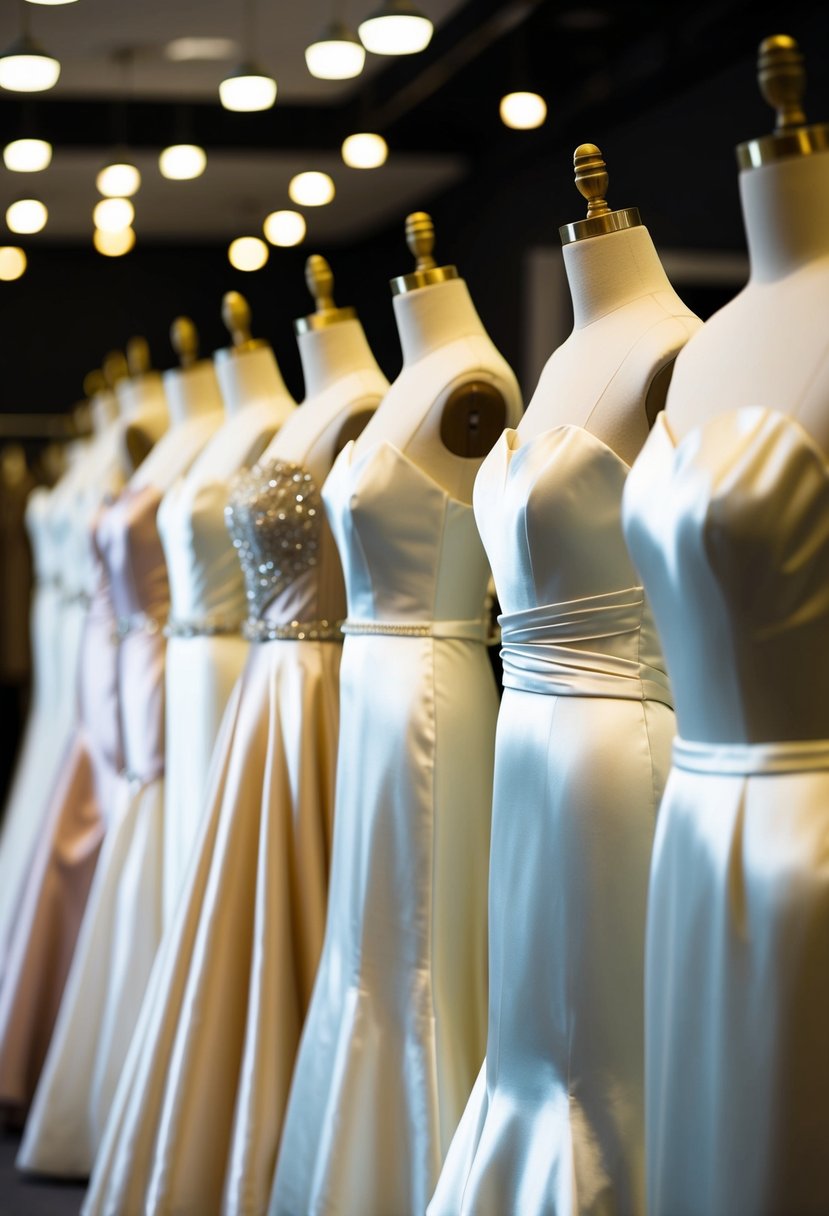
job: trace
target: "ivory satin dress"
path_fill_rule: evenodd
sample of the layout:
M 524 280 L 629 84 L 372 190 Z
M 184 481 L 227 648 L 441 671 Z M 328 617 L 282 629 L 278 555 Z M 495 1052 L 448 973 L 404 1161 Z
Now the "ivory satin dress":
M 428 1216 L 571 1216 L 641 1216 L 645 1210 L 644 1143 L 644 939 L 648 875 L 657 808 L 668 769 L 675 720 L 654 626 L 625 547 L 621 527 L 621 503 L 628 467 L 605 443 L 578 426 L 560 426 L 526 439 L 508 428 L 483 464 L 475 483 L 474 508 L 500 599 L 504 685 L 496 742 L 489 897 L 489 1020 L 486 1058 L 447 1158 Z
M 486 1008 L 486 907 L 492 756 L 497 697 L 484 643 L 483 606 L 489 572 L 470 506 L 455 499 L 393 445 L 385 441 L 358 452 L 352 442 L 339 454 L 322 493 L 344 567 L 348 607 L 340 684 L 341 712 L 332 868 L 324 946 L 295 1070 L 269 1209 L 272 1216 L 390 1216 L 423 1213 L 484 1052 Z
M 323 512 L 318 473 L 280 460 L 270 460 L 239 475 L 232 485 L 226 518 L 244 574 L 249 615 L 244 632 L 253 643 L 221 728 L 192 865 L 170 930 L 165 937 L 83 1208 L 85 1216 L 139 1216 L 171 1212 L 248 1216 L 265 1213 L 297 1046 L 321 948 L 325 920 L 338 724 L 338 683 L 345 597 L 338 555 Z
M 85 1176 L 89 1171 L 129 1042 L 160 935 L 164 712 L 164 623 L 169 605 L 167 574 L 156 524 L 160 495 L 154 486 L 127 490 L 102 515 L 97 531 L 97 544 L 108 571 L 118 630 L 117 664 L 118 708 L 125 766 L 118 779 L 113 810 L 93 882 L 55 1028 L 18 1155 L 20 1168 L 62 1176 Z
M 679 735 L 658 824 L 649 897 L 646 975 L 648 1211 L 671 1216 L 819 1216 L 829 1209 L 829 740 L 829 460 L 797 421 L 771 409 L 751 406 L 715 417 L 677 441 L 661 416 L 629 476 L 624 507 L 626 537 L 655 611 L 675 695 Z

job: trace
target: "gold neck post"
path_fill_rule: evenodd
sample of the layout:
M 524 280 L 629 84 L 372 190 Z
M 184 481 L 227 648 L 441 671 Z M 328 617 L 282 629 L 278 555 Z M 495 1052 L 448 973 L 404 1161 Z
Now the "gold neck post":
M 224 360 L 268 345 L 265 340 L 251 337 L 251 311 L 247 300 L 238 291 L 229 291 L 223 295 L 221 313 L 223 322 L 231 337 L 232 345 L 228 348 L 223 348 L 215 352 L 215 358 Z
M 356 319 L 356 310 L 352 307 L 337 307 L 334 298 L 334 280 L 333 273 L 327 260 L 317 253 L 307 259 L 305 269 L 305 279 L 307 287 L 315 303 L 315 312 L 304 317 L 296 319 L 294 323 L 294 330 L 296 335 L 326 328 L 344 321 Z
M 396 296 L 423 287 L 459 278 L 458 271 L 455 265 L 437 266 L 433 254 L 435 239 L 434 225 L 431 216 L 424 212 L 417 212 L 409 215 L 406 220 L 406 239 L 408 247 L 415 259 L 415 270 L 405 275 L 393 278 L 390 282 L 392 295 Z
M 806 83 L 804 58 L 795 39 L 786 35 L 775 35 L 764 40 L 759 46 L 757 72 L 759 88 L 765 100 L 776 111 L 775 129 L 773 133 L 738 145 L 736 152 L 739 169 L 750 169 L 789 158 L 808 155 L 829 150 L 829 124 L 808 125 L 802 104 Z
M 576 241 L 639 226 L 642 222 L 637 207 L 612 211 L 606 200 L 606 196 L 609 179 L 605 162 L 599 148 L 593 144 L 581 144 L 574 152 L 575 186 L 588 202 L 587 218 L 560 227 L 559 232 L 562 245 L 567 245 Z

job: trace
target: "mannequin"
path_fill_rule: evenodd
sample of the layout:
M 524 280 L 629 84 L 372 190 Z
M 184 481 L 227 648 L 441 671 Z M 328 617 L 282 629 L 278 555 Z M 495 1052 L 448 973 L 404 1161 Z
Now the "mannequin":
M 171 931 L 165 934 L 83 1209 L 85 1216 L 114 1211 L 172 1210 L 240 1215 L 265 1210 L 299 1035 L 321 947 L 325 915 L 338 718 L 338 692 L 344 589 L 337 555 L 321 506 L 313 508 L 317 527 L 312 560 L 283 580 L 282 539 L 287 532 L 294 553 L 297 539 L 287 510 L 280 529 L 275 505 L 297 494 L 296 477 L 305 482 L 301 500 L 311 509 L 345 432 L 363 423 L 387 387 L 353 309 L 334 305 L 332 272 L 324 258 L 313 255 L 306 265 L 306 281 L 317 306 L 314 313 L 295 322 L 307 393 L 301 408 L 292 411 L 256 466 L 240 474 L 231 487 L 227 514 L 247 580 L 249 616 L 244 631 L 253 644 L 222 723 L 192 860 Z M 270 589 L 261 576 L 266 559 L 275 571 Z
M 248 645 L 239 632 L 245 615 L 245 593 L 241 571 L 224 519 L 230 480 L 244 467 L 253 464 L 296 406 L 285 386 L 268 342 L 250 337 L 250 309 L 241 294 L 232 291 L 223 298 L 222 315 L 234 345 L 215 354 L 214 363 L 225 406 L 224 418 L 184 477 L 169 488 L 159 508 L 158 521 L 170 581 L 171 613 L 166 629 L 168 643 L 166 659 L 164 913 L 165 926 L 172 917 L 198 829 L 212 752 L 225 704 L 243 667 Z
M 829 799 L 829 667 L 825 642 L 829 628 L 829 562 L 826 523 L 829 513 L 829 349 L 826 337 L 826 303 L 829 298 L 829 125 L 808 126 L 800 104 L 804 85 L 803 60 L 793 39 L 779 34 L 760 46 L 759 79 L 764 96 L 777 110 L 776 132 L 739 146 L 740 188 L 751 261 L 750 283 L 709 322 L 679 357 L 665 409 L 628 479 L 625 497 L 625 536 L 655 611 L 676 701 L 677 737 L 657 830 L 649 894 L 646 969 L 648 1210 L 688 1216 L 704 1211 L 746 1216 L 818 1215 L 829 1210 L 829 1169 L 823 1132 L 827 1119 L 829 982 L 824 962 L 829 948 L 825 808 Z
M 128 341 L 126 353 L 129 376 L 121 380 L 116 389 L 121 415 L 125 422 L 124 441 L 124 458 L 126 467 L 132 472 L 138 467 L 169 425 L 169 415 L 160 373 L 151 370 L 149 345 L 142 336 L 134 336 Z

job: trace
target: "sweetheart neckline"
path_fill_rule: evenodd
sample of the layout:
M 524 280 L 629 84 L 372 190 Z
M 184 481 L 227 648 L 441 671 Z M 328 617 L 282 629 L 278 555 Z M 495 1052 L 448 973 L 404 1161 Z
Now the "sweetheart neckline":
M 563 433 L 578 433 L 586 437 L 587 441 L 612 458 L 624 469 L 626 474 L 630 472 L 631 466 L 609 445 L 588 429 L 575 423 L 561 423 L 548 428 L 533 435 L 524 441 L 517 428 L 505 428 L 500 437 L 498 443 L 504 442 L 509 452 L 515 454 L 528 449 L 543 439 L 548 439 Z M 519 441 L 516 445 L 509 441 L 514 435 Z
M 424 481 L 435 488 L 446 500 L 473 512 L 473 504 L 457 497 L 449 492 L 444 486 L 388 439 L 378 440 L 360 456 L 356 462 L 352 458 L 357 440 L 351 439 L 341 450 L 336 458 L 326 479 L 326 483 L 342 461 L 351 470 L 357 468 L 360 463 L 366 463 L 382 449 L 387 449 Z
M 754 414 L 771 420 L 782 429 L 792 431 L 801 444 L 809 450 L 818 461 L 827 477 L 829 477 L 829 457 L 797 418 L 768 406 L 758 405 L 744 405 L 714 416 L 692 427 L 681 436 L 674 436 L 664 409 L 657 415 L 653 430 L 662 433 L 672 453 L 679 454 L 685 445 L 702 437 L 708 427 L 727 420 L 736 421 L 742 414 Z

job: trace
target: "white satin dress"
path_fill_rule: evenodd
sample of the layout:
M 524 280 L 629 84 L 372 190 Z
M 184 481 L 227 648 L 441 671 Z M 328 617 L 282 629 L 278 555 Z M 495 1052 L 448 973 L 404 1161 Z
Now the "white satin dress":
M 490 961 L 487 1057 L 448 1155 L 428 1216 L 638 1216 L 645 1211 L 644 1126 L 644 933 L 649 866 L 658 804 L 668 770 L 675 720 L 654 626 L 625 547 L 621 527 L 621 503 L 628 467 L 612 450 L 580 426 L 559 426 L 523 441 L 516 430 L 506 430 L 482 466 L 475 483 L 475 511 L 500 598 L 504 687 L 496 744 L 489 899 Z
M 795 420 L 773 410 L 751 406 L 715 417 L 676 442 L 664 417 L 659 419 L 628 479 L 624 508 L 626 536 L 654 609 L 673 685 L 679 733 L 658 825 L 649 898 L 646 981 L 648 1210 L 659 1216 L 822 1216 L 829 1211 L 829 577 L 829 460 Z
M 271 1199 L 271 1216 L 391 1216 L 424 1211 L 484 1052 L 486 1019 L 486 908 L 492 764 L 497 695 L 484 641 L 483 609 L 488 573 L 471 506 L 457 500 L 387 441 L 357 452 L 353 443 L 343 448 L 322 492 L 343 565 L 348 605 L 340 688 L 341 708 L 333 855 L 325 941 L 293 1080 Z

